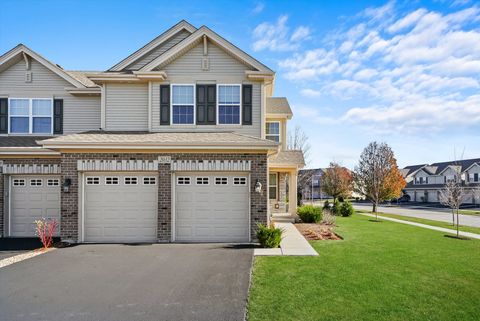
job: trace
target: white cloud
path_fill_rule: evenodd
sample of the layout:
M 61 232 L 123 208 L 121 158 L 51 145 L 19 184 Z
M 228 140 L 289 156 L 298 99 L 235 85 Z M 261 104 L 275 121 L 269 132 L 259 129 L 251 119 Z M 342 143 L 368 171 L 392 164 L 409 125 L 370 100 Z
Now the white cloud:
M 319 97 L 321 94 L 321 92 L 317 90 L 315 90 L 308 88 L 304 88 L 306 89 L 302 89 L 301 92 L 302 95 L 308 97 Z
M 252 13 L 255 14 L 257 14 L 261 13 L 264 9 L 265 8 L 265 4 L 261 2 L 260 2 L 255 5 L 256 6 L 252 9 Z
M 295 53 L 278 64 L 284 78 L 309 85 L 301 91 L 302 95 L 311 97 L 318 93 L 323 98 L 340 99 L 343 106 L 351 107 L 340 119 L 365 126 L 373 130 L 392 131 L 404 130 L 409 132 L 433 130 L 446 130 L 451 126 L 479 126 L 480 117 L 480 28 L 474 24 L 480 21 L 480 7 L 473 6 L 445 14 L 421 8 L 401 15 L 396 12 L 393 1 L 379 8 L 369 8 L 356 16 L 356 21 L 348 25 L 343 32 L 337 30 L 327 37 L 326 46 Z
M 265 22 L 258 25 L 253 32 L 253 37 L 254 41 L 253 46 L 253 51 L 259 51 L 267 49 L 271 51 L 286 51 L 295 50 L 299 48 L 301 41 L 309 39 L 310 33 L 310 29 L 305 26 L 300 26 L 295 29 L 293 33 L 290 33 L 290 29 L 287 25 L 288 17 L 287 15 L 281 15 L 275 23 Z

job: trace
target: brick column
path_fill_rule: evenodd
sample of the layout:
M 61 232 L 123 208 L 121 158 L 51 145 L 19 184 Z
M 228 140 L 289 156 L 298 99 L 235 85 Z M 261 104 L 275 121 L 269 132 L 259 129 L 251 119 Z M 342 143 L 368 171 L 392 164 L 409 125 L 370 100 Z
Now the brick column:
M 157 238 L 159 242 L 171 242 L 172 230 L 171 232 L 172 226 L 171 222 L 172 220 L 172 210 L 171 206 L 172 202 L 171 187 L 171 175 L 170 164 L 159 164 L 158 194 L 158 221 Z

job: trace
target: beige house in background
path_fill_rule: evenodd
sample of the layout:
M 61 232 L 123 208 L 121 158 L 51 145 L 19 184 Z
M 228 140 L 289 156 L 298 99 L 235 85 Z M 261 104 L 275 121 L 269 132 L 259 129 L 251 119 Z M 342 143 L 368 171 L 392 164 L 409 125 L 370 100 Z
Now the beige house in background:
M 297 172 L 304 166 L 303 153 L 286 149 L 287 122 L 293 117 L 287 98 L 273 97 L 275 72 L 205 26 L 197 28 L 185 21 L 181 21 L 106 71 L 88 72 L 66 70 L 21 44 L 0 56 L 0 235 L 4 237 L 34 237 L 34 220 L 43 217 L 60 220 L 59 236 L 66 242 L 249 242 L 253 240 L 258 223 L 268 223 L 271 213 L 287 213 L 287 184 L 290 204 L 296 204 Z M 290 205 L 288 211 L 295 215 L 296 206 Z

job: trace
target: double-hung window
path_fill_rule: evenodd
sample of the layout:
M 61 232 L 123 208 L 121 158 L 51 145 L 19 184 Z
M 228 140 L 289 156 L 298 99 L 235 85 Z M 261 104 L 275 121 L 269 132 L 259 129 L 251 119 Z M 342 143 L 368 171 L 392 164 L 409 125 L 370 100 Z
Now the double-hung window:
M 266 132 L 266 139 L 268 139 L 278 143 L 280 142 L 280 122 L 276 121 L 269 121 L 271 122 L 266 122 L 266 128 L 265 126 Z
M 278 177 L 277 173 L 270 173 L 269 176 L 269 199 L 272 200 L 277 200 L 278 188 Z
M 16 134 L 52 134 L 52 123 L 53 103 L 53 99 L 21 99 L 11 98 L 9 101 L 9 133 Z
M 218 124 L 240 124 L 241 118 L 240 120 L 241 92 L 240 85 L 218 85 Z
M 172 85 L 172 124 L 194 124 L 194 120 L 195 106 L 194 102 L 195 100 L 195 85 Z

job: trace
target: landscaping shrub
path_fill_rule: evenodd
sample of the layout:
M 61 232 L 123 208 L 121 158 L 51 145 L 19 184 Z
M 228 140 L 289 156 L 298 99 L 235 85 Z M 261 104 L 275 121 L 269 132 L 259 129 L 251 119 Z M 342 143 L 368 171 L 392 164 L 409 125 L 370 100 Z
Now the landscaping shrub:
M 349 217 L 349 216 L 353 215 L 354 211 L 353 207 L 350 202 L 346 201 L 341 205 L 340 210 L 341 216 L 345 217 Z
M 322 222 L 323 224 L 330 225 L 335 225 L 336 221 L 336 216 L 329 210 L 325 211 L 324 210 L 322 217 L 323 215 Z
M 335 215 L 340 215 L 340 202 L 337 200 L 335 200 L 332 207 L 331 208 L 331 212 Z
M 324 203 L 323 208 L 323 210 L 329 210 L 330 208 L 330 203 L 327 199 Z
M 311 205 L 305 205 L 298 208 L 297 213 L 301 220 L 305 223 L 315 223 L 319 222 L 322 218 L 322 208 Z
M 43 218 L 35 221 L 36 227 L 36 233 L 37 235 L 40 239 L 45 249 L 50 248 L 48 247 L 52 246 L 53 240 L 53 236 L 58 225 L 58 222 L 54 219 L 47 219 Z
M 257 237 L 262 247 L 271 248 L 278 248 L 280 244 L 282 237 L 283 230 L 279 228 L 276 228 L 273 224 L 273 223 L 268 226 L 262 224 L 258 224 Z

